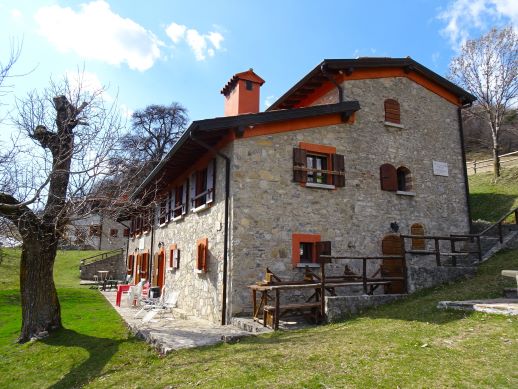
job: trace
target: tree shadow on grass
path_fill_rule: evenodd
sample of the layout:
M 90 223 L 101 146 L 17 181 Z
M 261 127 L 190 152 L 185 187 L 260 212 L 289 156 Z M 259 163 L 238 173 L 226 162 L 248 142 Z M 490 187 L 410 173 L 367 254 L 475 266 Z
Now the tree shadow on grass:
M 517 196 L 493 193 L 472 193 L 470 196 L 470 201 L 472 216 L 475 221 L 479 219 L 494 223 L 507 212 L 511 211 Z
M 85 335 L 69 329 L 65 329 L 48 338 L 41 341 L 44 343 L 52 346 L 71 347 L 80 347 L 86 350 L 89 354 L 88 358 L 78 365 L 74 367 L 63 377 L 57 382 L 48 388 L 62 388 L 81 387 L 100 375 L 104 367 L 117 352 L 121 343 L 126 342 L 124 339 L 116 340 L 108 338 L 102 338 Z

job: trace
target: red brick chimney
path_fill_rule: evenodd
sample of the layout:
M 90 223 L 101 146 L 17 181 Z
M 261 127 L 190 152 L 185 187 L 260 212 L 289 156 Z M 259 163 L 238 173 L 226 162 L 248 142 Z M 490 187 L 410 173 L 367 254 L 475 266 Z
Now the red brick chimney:
M 260 88 L 265 82 L 263 79 L 253 72 L 253 68 L 247 71 L 235 74 L 227 83 L 220 92 L 225 96 L 225 105 L 224 116 L 233 116 L 246 113 L 259 113 L 260 95 Z

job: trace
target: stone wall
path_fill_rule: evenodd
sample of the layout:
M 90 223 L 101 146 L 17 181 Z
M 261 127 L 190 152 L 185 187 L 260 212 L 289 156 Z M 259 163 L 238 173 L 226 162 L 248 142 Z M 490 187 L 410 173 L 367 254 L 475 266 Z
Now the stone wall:
M 346 99 L 358 99 L 361 109 L 356 115 L 354 124 L 342 124 L 235 140 L 232 170 L 233 216 L 232 313 L 250 312 L 250 293 L 246 286 L 262 278 L 266 266 L 285 279 L 301 279 L 304 270 L 292 267 L 291 241 L 293 233 L 320 233 L 322 240 L 332 240 L 333 253 L 353 255 L 381 255 L 381 239 L 390 232 L 390 222 L 398 222 L 401 233 L 408 233 L 411 225 L 416 222 L 424 225 L 426 234 L 468 233 L 468 220 L 456 107 L 439 96 L 405 78 L 389 78 L 345 82 L 344 86 Z M 337 153 L 345 156 L 345 187 L 331 190 L 304 187 L 293 181 L 293 148 L 298 147 L 299 141 L 336 147 Z M 412 171 L 414 197 L 380 190 L 379 167 L 385 163 L 390 163 L 396 167 L 403 165 Z M 385 98 L 396 98 L 400 103 L 402 128 L 384 125 L 384 102 Z M 449 170 L 449 177 L 433 175 L 432 161 L 447 162 Z M 337 102 L 335 90 L 316 103 Z M 350 266 L 360 272 L 361 261 L 351 261 Z M 373 261 L 369 267 L 369 274 L 378 268 L 379 262 Z M 330 266 L 330 271 L 343 271 L 343 264 Z
M 115 279 L 124 280 L 126 275 L 125 260 L 123 254 L 118 254 L 107 258 L 80 266 L 80 278 L 83 280 L 93 280 L 95 275 L 99 275 L 98 271 L 109 271 L 108 275 Z
M 175 270 L 171 269 L 166 270 L 166 277 L 165 286 L 179 292 L 177 307 L 183 311 L 189 316 L 194 316 L 218 323 L 221 319 L 223 266 L 224 215 L 225 165 L 223 158 L 218 157 L 216 163 L 215 199 L 209 208 L 195 213 L 190 209 L 184 217 L 177 221 L 171 221 L 164 226 L 154 226 L 153 231 L 136 238 L 130 240 L 129 252 L 133 253 L 136 248 L 150 252 L 150 258 L 152 262 L 153 254 L 159 251 L 158 242 L 163 242 L 165 246 L 166 264 L 170 259 L 169 246 L 174 243 L 180 251 L 180 261 L 179 268 Z M 196 241 L 202 238 L 208 238 L 208 269 L 207 273 L 199 272 L 196 268 Z M 221 151 L 226 154 L 231 154 L 232 144 Z
M 477 267 L 434 267 L 410 266 L 407 268 L 408 286 L 408 292 L 412 293 L 418 290 L 435 286 L 474 276 L 477 271 Z
M 348 296 L 326 296 L 325 301 L 325 308 L 327 321 L 332 322 L 340 320 L 352 315 L 362 312 L 365 309 L 388 303 L 399 299 L 405 296 L 400 294 L 394 294 L 390 295 L 370 295 Z

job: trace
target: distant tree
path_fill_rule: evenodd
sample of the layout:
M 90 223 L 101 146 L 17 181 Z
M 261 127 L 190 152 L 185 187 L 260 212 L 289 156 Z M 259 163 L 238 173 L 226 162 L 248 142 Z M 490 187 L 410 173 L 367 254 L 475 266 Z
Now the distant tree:
M 130 131 L 122 137 L 120 142 L 122 154 L 126 156 L 123 159 L 132 161 L 132 164 L 139 164 L 144 167 L 143 171 L 149 172 L 166 154 L 183 133 L 186 127 L 188 120 L 187 110 L 183 106 L 174 102 L 168 106 L 162 105 L 151 105 L 142 110 L 135 111 L 132 115 Z
M 518 35 L 511 26 L 499 30 L 494 28 L 485 35 L 476 40 L 469 40 L 462 46 L 460 54 L 450 62 L 450 77 L 453 81 L 462 86 L 476 96 L 477 100 L 468 112 L 487 123 L 491 133 L 493 159 L 494 163 L 494 178 L 500 177 L 500 160 L 499 156 L 500 138 L 503 126 L 507 120 L 513 105 L 517 103 L 518 95 Z
M 22 310 L 22 325 L 19 341 L 24 342 L 61 327 L 61 314 L 59 301 L 53 278 L 53 267 L 59 242 L 71 217 L 81 208 L 80 200 L 99 181 L 110 175 L 109 163 L 111 159 L 111 152 L 117 143 L 122 125 L 115 105 L 105 105 L 102 91 L 87 92 L 79 82 L 72 84 L 66 79 L 60 83 L 51 83 L 50 87 L 41 93 L 31 92 L 26 98 L 17 100 L 18 113 L 13 122 L 20 131 L 12 144 L 2 146 L 7 157 L 0 160 L 0 218 L 6 218 L 15 225 L 22 240 L 22 250 L 20 266 L 20 286 Z

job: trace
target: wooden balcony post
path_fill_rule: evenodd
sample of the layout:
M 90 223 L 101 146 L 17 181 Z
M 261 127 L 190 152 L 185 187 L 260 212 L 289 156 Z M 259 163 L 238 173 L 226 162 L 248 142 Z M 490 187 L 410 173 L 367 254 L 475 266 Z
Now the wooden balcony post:
M 364 258 L 362 259 L 363 263 L 363 272 L 362 276 L 363 288 L 364 294 L 368 294 L 367 287 L 367 260 Z
M 441 266 L 440 251 L 439 239 L 438 238 L 434 238 L 435 243 L 435 247 L 436 263 L 439 268 Z
M 453 238 L 451 238 L 450 242 L 451 252 L 452 254 L 455 253 L 455 239 Z M 452 255 L 452 266 L 455 267 L 457 266 L 456 256 L 454 255 Z

